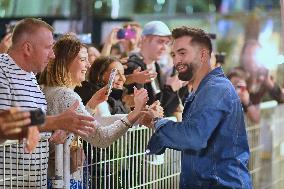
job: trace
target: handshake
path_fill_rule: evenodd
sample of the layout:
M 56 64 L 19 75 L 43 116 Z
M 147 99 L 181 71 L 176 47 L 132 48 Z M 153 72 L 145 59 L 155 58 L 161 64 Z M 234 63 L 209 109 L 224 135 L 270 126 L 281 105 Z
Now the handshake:
M 129 98 L 131 102 L 131 104 L 134 104 L 134 109 L 130 114 L 129 112 L 128 117 L 129 121 L 133 124 L 134 122 L 141 125 L 145 125 L 147 127 L 152 128 L 154 125 L 154 120 L 158 118 L 162 118 L 164 116 L 164 112 L 163 108 L 162 108 L 159 100 L 156 101 L 152 104 L 150 106 L 146 105 L 146 104 L 149 99 L 147 90 L 143 88 L 138 89 L 134 86 L 134 95 Z M 133 118 L 130 118 L 130 115 L 134 115 L 135 116 L 131 116 Z
M 154 128 L 155 121 L 158 118 L 163 118 L 164 114 L 164 111 L 162 107 L 161 106 L 160 101 L 156 100 L 152 105 L 144 107 L 146 108 L 142 110 L 140 114 L 141 115 L 137 122 L 138 124 L 143 125 L 149 128 Z

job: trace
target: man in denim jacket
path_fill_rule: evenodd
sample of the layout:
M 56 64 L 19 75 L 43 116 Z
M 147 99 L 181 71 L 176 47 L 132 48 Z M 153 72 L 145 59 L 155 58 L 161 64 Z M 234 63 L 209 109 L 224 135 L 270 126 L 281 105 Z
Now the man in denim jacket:
M 151 115 L 153 119 L 152 125 L 156 130 L 149 142 L 147 152 L 149 154 L 162 154 L 166 148 L 174 149 L 182 152 L 180 183 L 180 189 L 218 189 L 223 188 L 248 189 L 252 188 L 250 175 L 247 166 L 249 158 L 249 150 L 242 108 L 239 98 L 234 88 L 231 83 L 224 75 L 223 70 L 219 67 L 213 70 L 210 68 L 210 57 L 212 50 L 212 45 L 210 39 L 203 30 L 185 27 L 181 27 L 173 30 L 172 34 L 174 39 L 171 53 L 173 58 L 175 67 L 179 73 L 179 78 L 185 81 L 189 81 L 193 83 L 193 93 L 187 98 L 184 109 L 182 122 L 176 122 L 164 119 L 155 118 L 153 111 Z

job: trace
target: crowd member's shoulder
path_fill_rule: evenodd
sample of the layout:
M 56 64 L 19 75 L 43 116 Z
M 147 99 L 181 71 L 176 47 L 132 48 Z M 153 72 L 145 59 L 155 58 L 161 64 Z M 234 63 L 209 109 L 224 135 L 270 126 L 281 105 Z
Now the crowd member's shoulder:
M 0 67 L 4 68 L 3 67 L 9 68 L 11 66 L 10 61 L 11 61 L 8 55 L 6 54 L 0 54 Z

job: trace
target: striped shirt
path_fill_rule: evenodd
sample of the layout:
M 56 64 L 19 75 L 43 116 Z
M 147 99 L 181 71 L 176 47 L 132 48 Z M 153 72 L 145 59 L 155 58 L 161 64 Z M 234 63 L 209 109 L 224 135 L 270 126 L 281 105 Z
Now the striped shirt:
M 32 154 L 25 153 L 23 144 L 0 145 L 0 188 L 15 188 L 19 185 L 19 188 L 47 188 L 47 182 L 46 178 L 47 172 L 47 166 L 49 155 L 49 146 L 47 138 L 51 135 L 48 133 L 41 133 L 41 140 L 35 150 Z M 24 110 L 29 110 L 37 108 L 42 108 L 46 110 L 47 106 L 45 97 L 38 85 L 35 75 L 31 72 L 26 72 L 19 67 L 8 54 L 0 54 L 0 110 L 4 110 L 16 106 L 20 107 Z

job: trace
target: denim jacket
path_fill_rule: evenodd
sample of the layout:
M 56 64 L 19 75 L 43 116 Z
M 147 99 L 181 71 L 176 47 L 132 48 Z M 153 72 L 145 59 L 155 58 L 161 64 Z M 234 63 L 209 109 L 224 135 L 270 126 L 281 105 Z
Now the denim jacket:
M 225 77 L 221 68 L 216 68 L 207 75 L 201 82 L 197 90 L 187 98 L 184 109 L 182 122 L 176 122 L 165 119 L 158 120 L 155 125 L 156 130 L 149 141 L 147 149 L 147 154 L 163 154 L 166 148 L 178 150 L 182 152 L 180 182 L 180 189 L 208 189 L 223 188 L 250 189 L 252 188 L 250 175 L 247 166 L 249 158 L 249 150 L 242 107 L 238 96 L 230 81 Z

